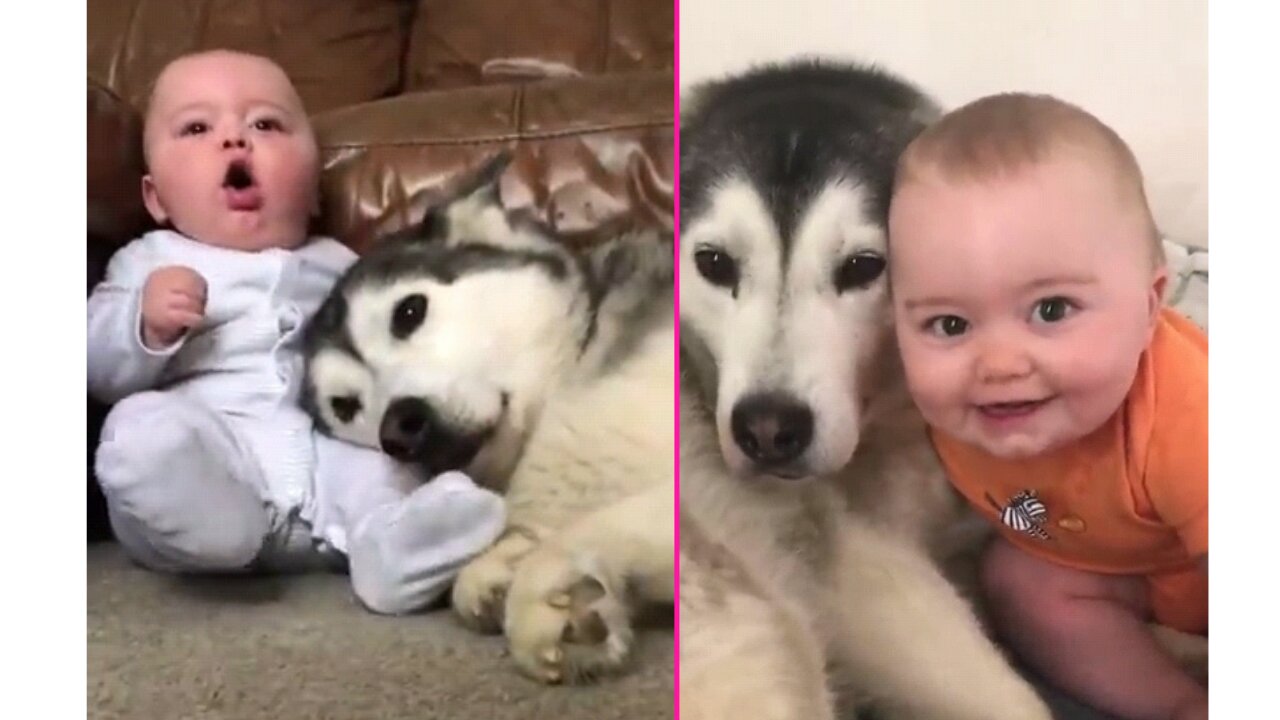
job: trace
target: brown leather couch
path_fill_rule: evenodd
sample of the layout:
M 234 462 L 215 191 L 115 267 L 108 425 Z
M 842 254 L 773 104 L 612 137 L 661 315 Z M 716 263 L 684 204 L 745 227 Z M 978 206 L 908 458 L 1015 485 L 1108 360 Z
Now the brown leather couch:
M 189 50 L 225 47 L 271 56 L 288 71 L 313 118 L 321 146 L 323 211 L 316 231 L 337 237 L 360 252 L 379 235 L 413 222 L 472 171 L 504 149 L 515 153 L 503 185 L 506 206 L 533 216 L 572 243 L 588 243 L 630 222 L 672 226 L 674 13 L 668 0 L 92 0 L 88 4 L 88 288 L 97 283 L 113 250 L 152 226 L 141 202 L 140 114 L 155 76 L 167 61 Z M 108 533 L 100 496 L 89 472 L 90 538 L 102 538 Z M 90 402 L 90 459 L 105 408 Z
M 88 289 L 98 282 L 113 251 L 152 226 L 141 202 L 140 113 L 155 75 L 168 60 L 186 51 L 222 46 L 271 56 L 292 76 L 317 129 L 322 155 L 322 215 L 316 229 L 363 251 L 381 234 L 410 224 L 499 151 L 511 151 L 515 158 L 503 179 L 503 201 L 510 208 L 530 215 L 574 245 L 587 244 L 629 223 L 673 226 L 673 2 L 663 0 L 88 0 Z M 408 718 L 655 718 L 671 716 L 672 635 L 668 618 L 638 646 L 635 667 L 623 676 L 585 687 L 546 687 L 521 677 L 504 656 L 501 638 L 474 636 L 441 611 L 404 619 L 379 618 L 357 608 L 344 577 L 317 575 L 292 578 L 180 579 L 144 572 L 125 561 L 115 543 L 100 542 L 88 548 L 88 701 L 90 718 L 327 718 L 349 720 Z M 105 512 L 92 475 L 93 450 L 106 409 L 90 401 L 89 455 L 90 537 L 107 537 Z

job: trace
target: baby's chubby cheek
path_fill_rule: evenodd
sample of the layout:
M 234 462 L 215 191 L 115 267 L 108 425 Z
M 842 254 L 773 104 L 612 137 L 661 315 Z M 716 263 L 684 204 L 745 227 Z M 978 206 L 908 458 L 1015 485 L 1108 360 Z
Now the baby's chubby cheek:
M 1072 420 L 1081 427 L 1081 433 L 1089 432 L 1104 423 L 1123 403 L 1132 386 L 1133 374 L 1109 368 L 1109 371 L 1092 374 L 1078 374 L 1063 383 L 1059 389 L 1059 394 L 1065 401 L 1064 406 Z
M 903 359 L 908 389 L 913 400 L 930 423 L 944 422 L 947 411 L 961 401 L 960 397 L 963 391 L 962 382 L 951 376 L 943 365 L 904 348 Z

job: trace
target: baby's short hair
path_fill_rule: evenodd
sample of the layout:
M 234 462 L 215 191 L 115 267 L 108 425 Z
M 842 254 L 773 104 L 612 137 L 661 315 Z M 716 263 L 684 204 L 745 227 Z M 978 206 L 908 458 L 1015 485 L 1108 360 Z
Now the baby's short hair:
M 1045 161 L 1057 152 L 1069 149 L 1100 163 L 1110 171 L 1122 200 L 1141 213 L 1147 226 L 1154 264 L 1158 266 L 1165 262 L 1162 243 L 1147 201 L 1140 167 L 1130 148 L 1116 132 L 1096 117 L 1077 106 L 1048 95 L 1023 93 L 1004 93 L 981 98 L 952 111 L 927 128 L 909 145 L 900 158 L 894 181 L 894 192 L 926 170 L 938 172 L 948 180 L 984 180 L 1015 173 L 1029 166 Z

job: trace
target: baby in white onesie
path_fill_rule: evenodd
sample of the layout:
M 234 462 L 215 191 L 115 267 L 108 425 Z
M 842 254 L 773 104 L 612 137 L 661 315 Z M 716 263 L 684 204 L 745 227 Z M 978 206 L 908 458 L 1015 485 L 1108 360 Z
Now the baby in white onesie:
M 164 229 L 148 233 L 118 251 L 88 302 L 88 384 L 91 395 L 116 404 L 105 424 L 95 464 L 115 533 L 127 553 L 144 567 L 171 572 L 289 571 L 325 565 L 345 555 L 357 597 L 375 612 L 398 613 L 421 609 L 444 594 L 460 566 L 493 542 L 504 524 L 503 500 L 457 472 L 430 479 L 374 450 L 349 445 L 319 434 L 299 405 L 302 327 L 356 255 L 333 239 L 308 237 L 308 222 L 318 208 L 319 151 L 301 101 L 283 70 L 266 58 L 224 51 L 185 55 L 158 76 L 146 117 L 144 139 L 148 170 L 141 187 L 148 212 Z

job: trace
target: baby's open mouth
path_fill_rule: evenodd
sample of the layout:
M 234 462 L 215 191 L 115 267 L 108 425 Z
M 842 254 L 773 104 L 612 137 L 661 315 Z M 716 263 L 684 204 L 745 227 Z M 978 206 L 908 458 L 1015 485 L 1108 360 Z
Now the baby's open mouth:
M 262 194 L 256 184 L 249 166 L 244 161 L 235 161 L 230 164 L 224 177 L 222 188 L 226 196 L 227 202 L 230 209 L 240 211 L 249 211 L 258 210 L 263 204 Z
M 223 187 L 227 187 L 236 190 L 243 190 L 251 187 L 254 183 L 253 177 L 245 163 L 241 162 L 234 162 L 229 166 L 224 179 Z
M 978 410 L 985 415 L 995 418 L 1017 417 L 1027 415 L 1037 410 L 1054 398 L 1047 397 L 1035 400 L 1014 401 L 982 404 L 977 406 Z

